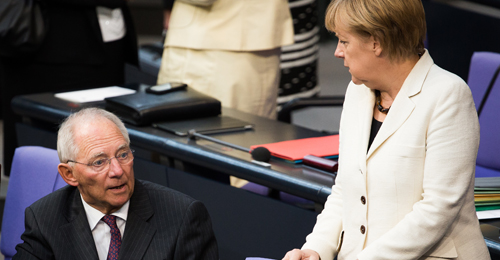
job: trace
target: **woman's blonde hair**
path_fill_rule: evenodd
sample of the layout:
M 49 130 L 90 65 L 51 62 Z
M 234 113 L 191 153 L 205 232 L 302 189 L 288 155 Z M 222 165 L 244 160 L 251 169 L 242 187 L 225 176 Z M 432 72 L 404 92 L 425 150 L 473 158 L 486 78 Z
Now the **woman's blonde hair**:
M 347 30 L 356 34 L 362 37 L 368 37 L 372 36 L 379 41 L 383 50 L 386 51 L 391 60 L 397 60 L 404 59 L 416 54 L 422 54 L 424 51 L 424 43 L 426 32 L 426 27 L 425 14 L 421 0 L 332 0 L 326 12 L 325 23 L 327 30 L 335 32 L 338 25 L 345 26 Z

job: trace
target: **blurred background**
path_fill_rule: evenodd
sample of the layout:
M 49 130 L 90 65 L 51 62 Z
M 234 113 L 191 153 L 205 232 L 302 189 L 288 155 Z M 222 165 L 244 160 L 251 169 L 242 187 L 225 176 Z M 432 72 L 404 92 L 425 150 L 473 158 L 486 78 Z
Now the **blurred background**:
M 474 51 L 487 51 L 500 52 L 500 0 L 473 0 L 469 1 L 457 0 L 422 0 L 426 11 L 428 31 L 427 47 L 436 64 L 458 75 L 467 81 L 470 59 Z M 289 0 L 290 3 L 314 3 L 317 22 L 319 29 L 318 33 L 319 37 L 316 65 L 317 79 L 316 83 L 320 90 L 315 96 L 343 95 L 350 80 L 350 75 L 343 65 L 343 61 L 334 57 L 337 40 L 334 35 L 326 31 L 323 24 L 325 10 L 330 0 Z M 161 45 L 163 38 L 163 13 L 161 0 L 130 0 L 129 3 L 138 36 L 138 46 Z M 334 132 L 338 130 L 341 108 L 307 108 L 294 112 L 291 123 L 321 131 Z M 8 183 L 8 179 L 2 169 L 2 176 L 0 190 L 0 219 L 3 214 L 3 205 Z M 156 76 L 151 73 L 145 78 L 143 73 L 131 67 L 127 81 L 135 81 L 139 78 L 148 81 L 154 80 Z M 140 57 L 144 63 L 156 61 L 162 56 L 145 56 Z M 0 144 L 0 160 L 3 165 L 3 156 Z M 147 48 L 141 48 L 140 52 L 147 53 Z M 3 132 L 0 130 L 0 143 L 2 140 Z M 0 119 L 0 126 L 4 123 Z

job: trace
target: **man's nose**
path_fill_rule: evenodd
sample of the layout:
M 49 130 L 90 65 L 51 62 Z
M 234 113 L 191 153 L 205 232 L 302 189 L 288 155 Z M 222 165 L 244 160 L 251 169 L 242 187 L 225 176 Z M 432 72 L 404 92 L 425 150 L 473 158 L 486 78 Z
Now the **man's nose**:
M 116 158 L 112 158 L 109 163 L 109 173 L 108 173 L 110 177 L 116 176 L 117 177 L 121 176 L 123 173 L 123 169 L 121 164 L 119 163 L 117 158 L 115 157 Z

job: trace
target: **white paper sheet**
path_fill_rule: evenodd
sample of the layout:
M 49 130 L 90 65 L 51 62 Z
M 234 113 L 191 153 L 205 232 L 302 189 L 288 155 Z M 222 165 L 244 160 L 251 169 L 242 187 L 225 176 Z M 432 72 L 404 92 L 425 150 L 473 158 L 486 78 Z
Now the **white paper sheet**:
M 498 209 L 496 210 L 477 211 L 476 213 L 479 220 L 486 219 L 491 219 L 500 218 L 500 209 Z
M 112 97 L 130 94 L 137 92 L 134 90 L 117 86 L 111 86 L 109 87 L 98 88 L 92 89 L 59 93 L 55 94 L 55 97 L 72 102 L 79 103 L 93 102 L 97 101 L 101 101 L 108 97 Z

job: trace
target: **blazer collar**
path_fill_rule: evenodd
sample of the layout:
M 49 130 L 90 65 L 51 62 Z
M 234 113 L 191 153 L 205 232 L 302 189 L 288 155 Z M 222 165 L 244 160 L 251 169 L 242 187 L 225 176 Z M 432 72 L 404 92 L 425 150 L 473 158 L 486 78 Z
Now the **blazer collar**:
M 81 201 L 79 190 L 73 186 L 73 190 L 68 197 L 68 204 L 66 206 L 67 211 L 65 212 L 65 216 L 68 222 L 60 227 L 61 232 L 64 234 L 67 245 L 60 245 L 71 249 L 73 258 L 75 260 L 98 259 L 98 256 L 93 237 L 91 232 L 83 205 Z
M 154 227 L 148 223 L 154 212 L 146 189 L 141 182 L 136 179 L 135 184 L 134 192 L 130 200 L 129 211 L 119 256 L 119 259 L 142 259 L 156 231 Z M 74 260 L 98 259 L 98 256 L 94 241 L 80 196 L 79 190 L 75 187 L 68 198 L 67 210 L 65 216 L 68 222 L 60 227 L 61 230 L 65 237 L 68 244 L 66 246 L 74 252 Z
M 434 63 L 427 50 L 426 50 L 414 67 L 404 82 L 402 87 L 395 99 L 388 114 L 368 151 L 366 159 L 369 159 L 372 154 L 395 132 L 396 132 L 411 114 L 415 107 L 415 105 L 411 99 L 415 95 L 419 94 L 422 89 L 425 80 L 430 69 L 434 64 Z M 371 96 L 371 102 L 366 104 L 370 104 L 371 113 L 362 113 L 364 123 L 362 126 L 365 131 L 364 137 L 369 138 L 371 126 L 371 121 L 373 117 L 373 107 L 375 102 L 374 91 L 369 91 Z M 369 118 L 365 117 L 369 114 Z M 368 121 L 370 124 L 366 125 Z
M 373 109 L 375 102 L 375 96 L 374 92 L 370 89 L 363 85 L 364 86 L 354 86 L 357 87 L 361 87 L 363 91 L 360 91 L 361 97 L 358 98 L 359 102 L 357 107 L 359 123 L 359 131 L 361 140 L 360 140 L 358 149 L 360 152 L 358 157 L 360 169 L 362 172 L 366 172 L 367 148 L 369 140 L 371 126 L 373 115 Z
M 125 234 L 124 234 L 119 255 L 119 260 L 130 259 L 142 259 L 156 232 L 156 228 L 148 222 L 154 214 L 154 210 L 151 204 L 149 196 L 146 189 L 142 183 L 136 179 L 135 184 L 134 192 L 130 200 L 130 204 Z

